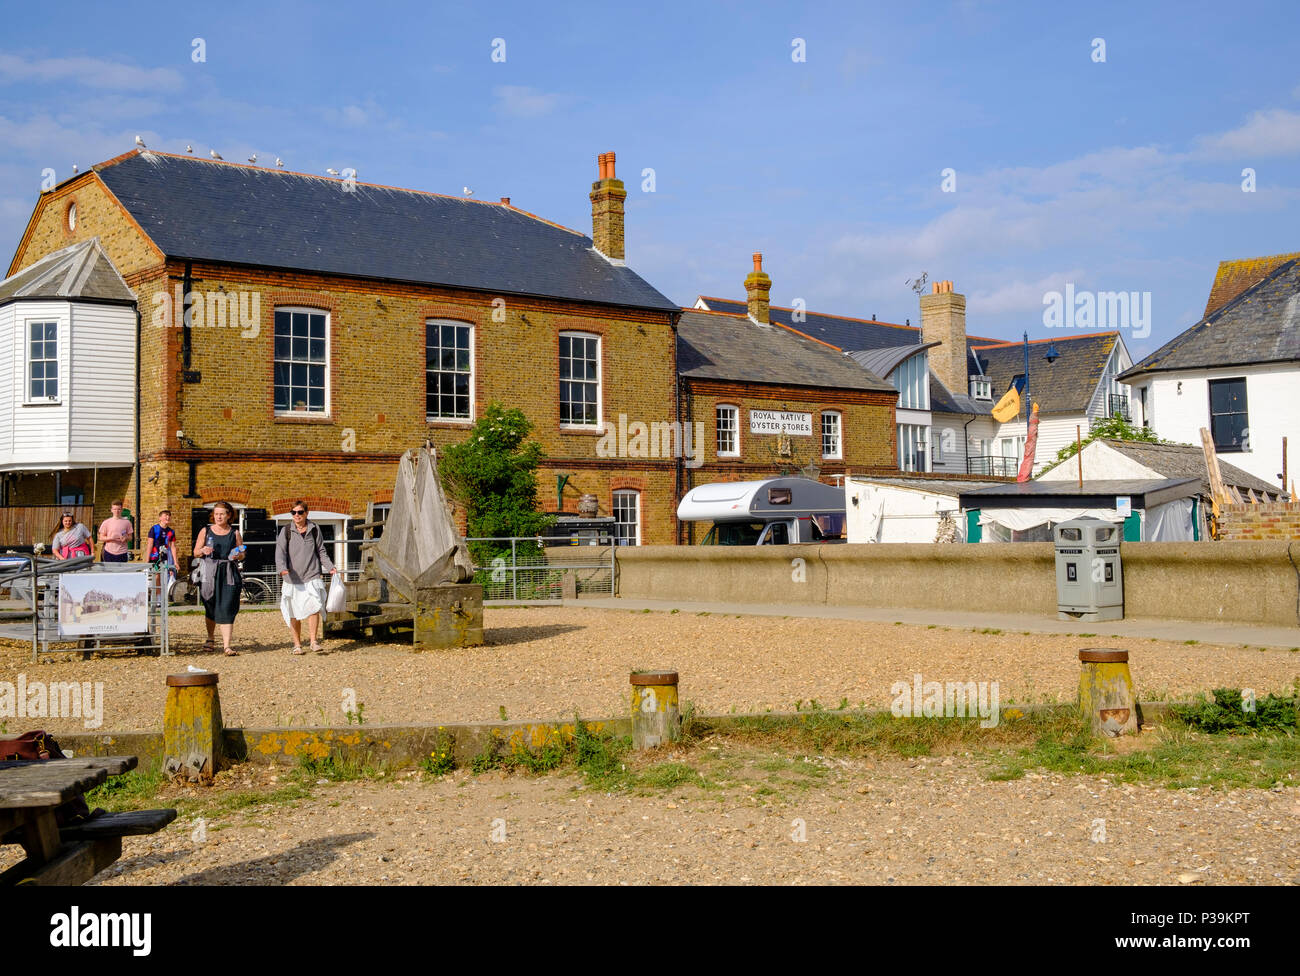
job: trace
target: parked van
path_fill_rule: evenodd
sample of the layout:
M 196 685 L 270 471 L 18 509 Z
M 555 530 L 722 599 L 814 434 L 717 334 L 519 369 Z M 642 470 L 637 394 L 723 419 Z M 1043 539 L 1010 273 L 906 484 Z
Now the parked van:
M 746 482 L 718 483 L 696 486 L 685 495 L 678 507 L 677 516 L 682 521 L 713 523 L 699 544 L 733 546 L 838 543 L 845 541 L 845 495 L 843 489 L 803 478 L 788 477 Z

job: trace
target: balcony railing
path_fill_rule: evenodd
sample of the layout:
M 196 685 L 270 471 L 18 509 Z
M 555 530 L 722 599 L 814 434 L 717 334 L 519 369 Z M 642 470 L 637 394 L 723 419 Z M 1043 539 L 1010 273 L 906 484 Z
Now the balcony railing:
M 1000 477 L 1013 477 L 1017 476 L 1020 463 L 1019 459 L 1013 456 L 972 456 L 967 458 L 967 474 Z
M 1108 409 L 1107 416 L 1111 418 L 1119 418 L 1127 421 L 1131 421 L 1129 397 L 1127 395 L 1111 394 L 1108 397 Z

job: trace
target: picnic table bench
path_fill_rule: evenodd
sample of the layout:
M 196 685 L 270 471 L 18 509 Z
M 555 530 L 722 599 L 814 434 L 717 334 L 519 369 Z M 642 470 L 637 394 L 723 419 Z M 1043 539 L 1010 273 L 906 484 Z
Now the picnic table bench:
M 102 811 L 89 819 L 59 827 L 56 811 L 62 804 L 82 796 L 86 791 L 106 781 L 108 775 L 118 775 L 136 767 L 135 756 L 119 756 L 26 761 L 18 760 L 0 761 L 0 844 L 21 844 L 27 858 L 0 874 L 0 887 L 17 884 L 82 885 L 120 858 L 122 836 L 155 833 L 176 818 L 174 808 L 109 814 Z

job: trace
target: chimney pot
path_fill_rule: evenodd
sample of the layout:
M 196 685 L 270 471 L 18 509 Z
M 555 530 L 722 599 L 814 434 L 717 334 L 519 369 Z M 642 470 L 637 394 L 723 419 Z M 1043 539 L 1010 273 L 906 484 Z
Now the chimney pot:
M 747 309 L 749 317 L 760 324 L 766 325 L 770 324 L 770 295 L 771 279 L 762 269 L 762 254 L 754 251 L 753 256 L 753 270 L 744 281 L 747 295 Z
M 615 153 L 611 151 L 598 155 L 598 180 L 593 186 L 590 194 L 593 222 L 593 244 L 598 251 L 611 260 L 620 261 L 624 260 L 624 201 L 627 194 L 623 184 L 615 178 Z
M 762 273 L 762 259 L 763 257 L 761 252 L 755 252 L 752 257 L 753 261 L 753 271 L 757 273 Z
M 500 198 L 500 202 L 505 205 L 510 205 L 510 196 Z

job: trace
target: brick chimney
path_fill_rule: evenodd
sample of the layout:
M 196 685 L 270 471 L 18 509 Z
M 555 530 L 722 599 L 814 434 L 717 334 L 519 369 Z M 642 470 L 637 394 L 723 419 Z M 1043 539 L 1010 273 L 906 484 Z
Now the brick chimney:
M 771 279 L 762 269 L 762 253 L 754 252 L 753 257 L 753 269 L 744 282 L 747 295 L 748 315 L 754 321 L 763 325 L 770 325 L 769 300 Z
M 969 395 L 968 371 L 969 367 L 966 340 L 966 301 L 964 295 L 953 292 L 953 281 L 933 281 L 931 294 L 920 296 L 921 330 L 921 341 L 926 342 L 938 341 L 942 344 L 928 350 L 929 365 L 933 375 L 940 380 L 952 394 Z
M 615 178 L 615 152 L 608 152 L 598 155 L 599 178 L 592 186 L 590 197 L 592 205 L 593 232 L 592 237 L 595 248 L 608 259 L 621 262 L 625 256 L 624 229 L 624 201 L 627 195 L 623 182 Z

